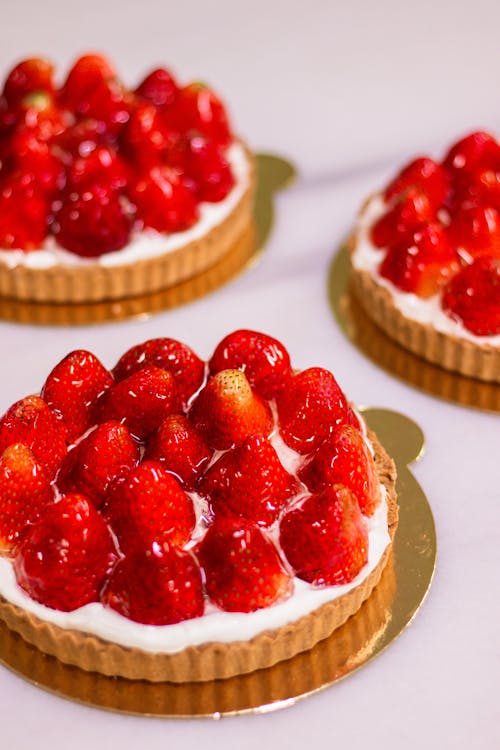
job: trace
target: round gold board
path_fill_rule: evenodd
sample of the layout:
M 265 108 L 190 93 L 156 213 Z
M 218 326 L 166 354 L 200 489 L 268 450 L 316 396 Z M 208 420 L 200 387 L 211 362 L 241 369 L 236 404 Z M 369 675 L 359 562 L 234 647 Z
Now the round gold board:
M 330 268 L 328 283 L 330 304 L 337 320 L 345 335 L 367 356 L 379 366 L 405 382 L 425 392 L 462 405 L 500 413 L 500 385 L 482 381 L 445 370 L 427 361 L 405 349 L 383 332 L 367 315 L 350 289 L 349 279 L 350 273 L 349 253 L 347 247 L 342 247 L 334 258 Z
M 254 225 L 220 261 L 201 273 L 175 285 L 151 294 L 104 302 L 80 304 L 62 304 L 32 303 L 0 297 L 0 319 L 21 323 L 43 325 L 81 325 L 144 317 L 187 303 L 206 295 L 222 286 L 257 261 L 267 241 L 272 229 L 274 218 L 273 198 L 275 193 L 285 188 L 295 178 L 295 170 L 292 164 L 283 158 L 269 154 L 258 154 L 256 158 L 257 168 L 257 185 L 254 207 Z
M 364 411 L 367 421 L 396 463 L 398 475 L 397 487 L 400 516 L 391 556 L 378 586 L 356 614 L 330 636 L 309 651 L 269 668 L 233 678 L 202 683 L 154 683 L 107 677 L 66 665 L 36 649 L 0 622 L 0 662 L 40 687 L 75 701 L 106 709 L 133 714 L 170 717 L 210 717 L 216 719 L 226 715 L 266 712 L 288 706 L 331 685 L 361 667 L 386 648 L 409 624 L 423 601 L 431 583 L 436 559 L 436 536 L 432 512 L 423 491 L 407 467 L 422 455 L 425 437 L 419 427 L 405 416 L 388 410 L 371 409 Z

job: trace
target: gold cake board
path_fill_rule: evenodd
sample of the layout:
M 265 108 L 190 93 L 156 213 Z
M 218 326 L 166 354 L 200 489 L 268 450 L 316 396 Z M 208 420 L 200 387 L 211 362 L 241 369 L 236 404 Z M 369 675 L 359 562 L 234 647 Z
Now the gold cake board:
M 424 439 L 420 428 L 406 416 L 386 410 L 370 409 L 365 412 L 367 422 L 396 463 L 398 475 L 397 487 L 400 516 L 391 556 L 378 586 L 356 614 L 330 636 L 311 650 L 272 667 L 229 679 L 202 683 L 154 683 L 107 677 L 63 664 L 53 657 L 43 654 L 0 622 L 0 662 L 40 687 L 71 700 L 109 710 L 142 715 L 172 717 L 205 717 L 218 718 L 228 715 L 266 712 L 288 706 L 329 686 L 360 668 L 385 649 L 409 624 L 423 601 L 431 583 L 436 560 L 436 537 L 432 513 L 424 493 L 407 467 L 423 453 Z

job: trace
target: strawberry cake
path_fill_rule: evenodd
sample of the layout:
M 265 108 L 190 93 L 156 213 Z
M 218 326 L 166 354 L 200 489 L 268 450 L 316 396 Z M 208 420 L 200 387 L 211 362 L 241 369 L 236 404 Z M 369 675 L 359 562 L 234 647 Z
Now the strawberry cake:
M 45 59 L 34 58 L 21 61 L 7 76 L 0 99 L 0 294 L 6 297 L 41 302 L 93 302 L 155 292 L 205 270 L 229 252 L 251 229 L 255 175 L 253 158 L 243 142 L 234 135 L 222 101 L 210 88 L 200 83 L 181 85 L 168 70 L 161 68 L 151 71 L 135 89 L 126 88 L 107 58 L 91 53 L 77 60 L 60 86 L 55 85 L 53 65 Z
M 500 146 L 494 137 L 484 132 L 474 132 L 452 146 L 441 163 L 426 157 L 417 158 L 404 167 L 383 190 L 370 198 L 362 208 L 351 246 L 351 258 L 353 289 L 366 312 L 385 332 L 411 351 L 445 368 L 486 381 L 500 382 Z
M 89 671 L 153 681 L 201 681 L 254 671 L 289 658 L 327 637 L 361 606 L 375 587 L 389 558 L 398 518 L 394 464 L 347 399 L 330 371 L 319 367 L 293 371 L 287 350 L 279 341 L 263 333 L 241 330 L 224 337 L 206 363 L 186 345 L 171 338 L 152 339 L 129 349 L 110 372 L 90 351 L 75 350 L 54 367 L 38 395 L 29 395 L 11 406 L 0 420 L 0 618 L 41 650 Z

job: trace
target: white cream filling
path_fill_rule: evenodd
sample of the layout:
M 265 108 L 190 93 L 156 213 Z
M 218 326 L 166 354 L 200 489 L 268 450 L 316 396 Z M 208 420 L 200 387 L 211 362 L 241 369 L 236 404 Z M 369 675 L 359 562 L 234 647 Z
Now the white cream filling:
M 479 345 L 487 344 L 496 347 L 500 347 L 500 335 L 490 336 L 476 336 L 457 321 L 452 319 L 444 313 L 441 307 L 439 293 L 427 299 L 421 298 L 414 294 L 401 291 L 391 282 L 380 275 L 378 269 L 384 257 L 384 250 L 376 247 L 372 242 L 370 236 L 370 230 L 374 223 L 386 212 L 387 208 L 382 195 L 376 194 L 363 209 L 359 217 L 356 230 L 356 246 L 352 255 L 352 263 L 356 269 L 369 272 L 378 284 L 389 291 L 397 308 L 405 317 L 423 324 L 432 326 L 440 332 L 473 342 Z
M 128 244 L 120 250 L 105 254 L 97 258 L 84 258 L 72 253 L 58 245 L 54 237 L 47 237 L 41 249 L 30 251 L 0 249 L 0 262 L 11 268 L 19 266 L 35 269 L 44 269 L 57 265 L 77 267 L 93 265 L 108 267 L 131 263 L 143 259 L 156 257 L 171 252 L 188 243 L 199 239 L 227 218 L 241 198 L 248 184 L 249 176 L 249 165 L 243 145 L 236 142 L 229 147 L 227 157 L 233 171 L 235 185 L 223 201 L 216 203 L 199 203 L 199 218 L 196 224 L 188 230 L 168 235 L 149 229 L 133 234 Z

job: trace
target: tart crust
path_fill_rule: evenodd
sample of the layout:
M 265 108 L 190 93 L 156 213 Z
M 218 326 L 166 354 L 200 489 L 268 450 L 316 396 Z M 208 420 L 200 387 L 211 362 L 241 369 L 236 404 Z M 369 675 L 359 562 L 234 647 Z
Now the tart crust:
M 446 369 L 484 381 L 500 383 L 500 349 L 487 344 L 476 343 L 450 334 L 446 334 L 429 325 L 408 318 L 398 309 L 388 289 L 379 285 L 368 271 L 355 268 L 351 261 L 351 287 L 357 299 L 368 316 L 389 336 L 402 346 L 425 359 Z M 354 236 L 348 244 L 352 255 L 357 244 Z
M 395 465 L 371 431 L 369 435 L 373 445 L 378 479 L 385 486 L 388 509 L 388 529 L 391 540 L 374 570 L 355 588 L 340 598 L 324 604 L 316 610 L 285 626 L 264 632 L 247 641 L 224 643 L 210 643 L 188 647 L 177 653 L 151 653 L 135 648 L 127 648 L 87 633 L 64 629 L 47 622 L 0 598 L 0 616 L 11 630 L 18 632 L 25 640 L 62 661 L 88 671 L 98 672 L 110 676 L 118 676 L 155 682 L 198 682 L 230 677 L 268 667 L 308 650 L 328 636 L 358 610 L 376 586 L 389 559 L 398 520 L 398 508 L 395 489 L 396 475 Z
M 0 295 L 8 298 L 33 302 L 66 303 L 94 302 L 126 298 L 156 292 L 176 284 L 198 274 L 212 266 L 231 250 L 253 223 L 253 204 L 256 180 L 255 160 L 249 149 L 244 145 L 245 155 L 249 166 L 248 183 L 242 196 L 228 216 L 204 235 L 162 255 L 120 265 L 104 266 L 97 263 L 75 266 L 55 265 L 48 268 L 31 268 L 21 265 L 10 267 L 0 260 Z

